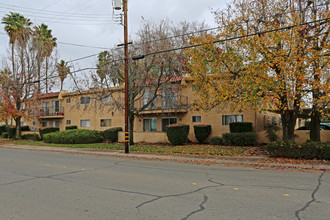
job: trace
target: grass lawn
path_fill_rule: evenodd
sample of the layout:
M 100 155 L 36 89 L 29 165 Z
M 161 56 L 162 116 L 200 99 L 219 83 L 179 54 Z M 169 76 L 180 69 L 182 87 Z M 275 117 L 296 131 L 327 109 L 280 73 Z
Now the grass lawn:
M 209 145 L 189 144 L 180 146 L 149 144 L 136 144 L 130 147 L 130 152 L 145 153 L 170 154 L 192 155 L 205 156 L 239 156 L 253 147 L 249 147 L 217 146 Z M 0 144 L 10 143 L 13 144 L 24 145 L 47 146 L 77 148 L 101 149 L 108 150 L 124 150 L 124 144 L 120 143 L 106 143 L 84 144 L 55 144 L 45 143 L 41 141 L 20 140 L 16 140 L 4 139 L 0 138 Z

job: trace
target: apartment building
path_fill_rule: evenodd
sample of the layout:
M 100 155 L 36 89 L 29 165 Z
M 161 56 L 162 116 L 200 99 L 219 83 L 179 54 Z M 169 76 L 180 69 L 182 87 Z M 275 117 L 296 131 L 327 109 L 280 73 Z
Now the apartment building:
M 166 126 L 174 123 L 190 125 L 190 130 L 189 139 L 194 142 L 197 142 L 194 136 L 193 126 L 199 124 L 210 124 L 212 128 L 211 136 L 221 136 L 222 133 L 229 132 L 229 123 L 234 122 L 252 122 L 254 131 L 263 131 L 266 123 L 276 124 L 280 126 L 280 115 L 275 113 L 267 112 L 259 112 L 251 110 L 233 112 L 228 109 L 215 109 L 211 111 L 193 110 L 192 104 L 195 99 L 192 84 L 180 78 L 174 81 L 161 90 L 157 92 L 159 96 L 146 108 L 135 117 L 134 124 L 134 137 L 136 142 L 167 143 L 166 130 Z M 124 97 L 121 87 L 117 87 L 110 90 L 91 90 L 80 92 L 72 92 L 62 91 L 58 93 L 52 93 L 41 96 L 38 106 L 38 115 L 34 117 L 28 117 L 23 119 L 23 123 L 30 126 L 31 130 L 36 130 L 42 127 L 59 127 L 62 131 L 67 126 L 74 125 L 81 129 L 104 130 L 113 127 L 120 127 L 124 128 L 124 110 L 118 107 L 120 103 L 123 103 Z M 146 90 L 140 101 L 135 103 L 136 110 L 145 104 L 149 102 L 155 91 L 151 88 Z M 123 140 L 123 135 L 119 135 L 119 141 Z

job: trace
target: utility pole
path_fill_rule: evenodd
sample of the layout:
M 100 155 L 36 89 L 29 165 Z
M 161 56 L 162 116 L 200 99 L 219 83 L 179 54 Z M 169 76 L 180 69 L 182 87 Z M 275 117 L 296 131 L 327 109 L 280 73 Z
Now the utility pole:
M 128 87 L 129 89 L 128 82 L 129 84 L 128 75 L 128 43 L 129 45 L 128 38 L 128 30 L 127 11 L 128 11 L 127 6 L 127 0 L 117 0 L 113 0 L 113 5 L 115 10 L 121 10 L 121 3 L 123 7 L 123 18 L 124 22 L 122 23 L 124 27 L 124 44 L 117 45 L 120 46 L 124 46 L 124 54 L 125 58 L 124 69 L 124 80 L 125 86 L 124 90 L 125 96 L 125 103 L 124 105 L 125 111 L 124 115 L 125 119 L 125 131 L 124 129 L 125 137 L 125 153 L 128 154 L 129 152 L 129 135 L 128 116 L 129 106 Z

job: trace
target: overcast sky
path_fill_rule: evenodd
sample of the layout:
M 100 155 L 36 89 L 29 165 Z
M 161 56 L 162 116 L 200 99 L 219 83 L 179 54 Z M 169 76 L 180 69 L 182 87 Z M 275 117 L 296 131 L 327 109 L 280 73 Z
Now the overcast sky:
M 30 19 L 34 25 L 39 25 L 44 22 L 52 31 L 58 42 L 58 48 L 59 58 L 68 61 L 95 54 L 107 48 L 112 48 L 119 43 L 123 43 L 123 26 L 119 25 L 113 21 L 112 16 L 113 12 L 112 5 L 112 0 L 9 0 L 0 0 L 0 17 L 2 18 L 11 11 L 17 12 Z M 211 10 L 224 8 L 226 0 L 128 0 L 128 24 L 129 34 L 132 38 L 139 28 L 142 18 L 156 22 L 168 18 L 173 22 L 188 21 L 205 21 L 209 27 L 216 27 Z M 6 56 L 6 50 L 9 46 L 9 39 L 4 30 L 4 25 L 1 23 L 0 34 L 0 54 L 1 58 Z M 88 59 L 81 60 L 74 64 L 82 68 L 95 66 L 97 55 Z

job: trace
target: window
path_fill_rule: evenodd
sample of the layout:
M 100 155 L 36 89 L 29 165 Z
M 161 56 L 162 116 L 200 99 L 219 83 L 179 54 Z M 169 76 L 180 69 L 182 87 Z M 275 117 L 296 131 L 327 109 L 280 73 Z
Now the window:
M 66 103 L 71 103 L 71 99 L 69 98 L 67 98 L 66 101 Z
M 228 125 L 233 122 L 243 122 L 243 115 L 223 115 L 222 118 L 222 125 Z
M 201 116 L 192 116 L 192 122 L 201 122 Z
M 111 119 L 101 119 L 100 122 L 100 126 L 103 127 L 111 127 Z
M 52 121 L 52 127 L 54 127 L 58 128 L 59 126 L 59 121 Z
M 80 100 L 80 104 L 89 104 L 90 102 L 90 97 L 86 96 L 87 97 L 81 97 Z
M 49 115 L 49 103 L 50 102 L 46 101 L 42 103 L 42 110 L 41 115 Z
M 71 120 L 66 120 L 66 125 L 71 125 Z
M 49 127 L 49 121 L 42 121 L 42 127 Z
M 21 110 L 25 110 L 25 103 L 22 103 L 20 108 Z
M 59 101 L 58 100 L 54 100 L 53 102 L 52 100 L 52 115 L 58 115 L 60 110 Z
M 110 96 L 105 96 L 101 97 L 100 102 L 103 103 L 108 103 L 112 101 L 112 97 L 109 95 Z
M 80 120 L 80 127 L 90 127 L 90 120 Z
M 32 126 L 34 126 L 38 125 L 37 124 L 36 120 L 35 122 L 34 120 L 32 124 L 34 125 Z
M 154 96 L 155 90 L 146 90 L 144 94 L 143 101 L 143 105 L 146 105 L 153 97 L 154 99 Z M 157 107 L 157 99 L 155 98 L 149 105 L 146 109 L 148 110 L 149 109 L 156 109 Z
M 148 132 L 156 132 L 157 130 L 157 118 L 146 118 L 148 119 L 143 119 L 143 131 Z
M 177 89 L 173 88 L 167 88 L 163 90 L 162 101 L 162 107 L 165 108 L 170 108 L 177 107 L 178 102 L 176 101 L 178 100 Z
M 277 125 L 277 119 L 274 115 L 274 117 L 272 117 L 272 123 L 273 125 Z
M 26 126 L 26 122 L 20 122 L 21 127 L 22 126 Z
M 162 118 L 162 132 L 166 132 L 167 127 L 168 125 L 177 123 L 177 118 L 173 117 L 174 118 Z

